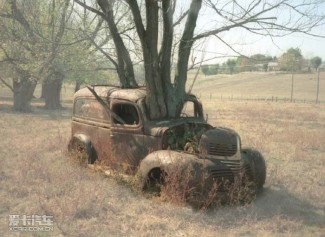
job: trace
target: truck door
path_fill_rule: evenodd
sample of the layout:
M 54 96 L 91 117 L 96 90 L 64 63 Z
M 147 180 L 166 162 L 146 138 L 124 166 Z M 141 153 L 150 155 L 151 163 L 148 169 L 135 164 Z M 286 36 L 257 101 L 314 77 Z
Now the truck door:
M 144 138 L 143 129 L 143 120 L 139 109 L 137 105 L 128 101 L 118 100 L 113 100 L 111 104 L 111 109 L 120 119 L 112 118 L 111 135 L 111 157 L 112 161 L 116 164 L 117 168 L 122 168 L 125 173 L 134 172 L 138 165 L 140 161 L 146 154 L 146 149 L 144 149 L 143 138 Z

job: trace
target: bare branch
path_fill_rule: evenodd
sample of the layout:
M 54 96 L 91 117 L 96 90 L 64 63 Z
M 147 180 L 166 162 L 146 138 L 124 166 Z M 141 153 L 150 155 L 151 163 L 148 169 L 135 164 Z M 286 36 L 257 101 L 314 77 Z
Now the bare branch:
M 188 14 L 189 10 L 185 11 L 173 24 L 173 28 L 174 27 L 181 23 L 181 22 Z
M 194 40 L 196 40 L 213 35 L 236 28 L 242 28 L 256 34 L 267 36 L 279 37 L 296 32 L 323 38 L 324 36 L 318 34 L 314 34 L 310 32 L 311 29 L 324 23 L 324 16 L 313 16 L 300 10 L 299 7 L 312 6 L 317 3 L 306 2 L 294 5 L 288 3 L 288 0 L 283 0 L 279 1 L 274 4 L 270 4 L 266 2 L 262 2 L 261 0 L 251 2 L 246 10 L 236 1 L 232 2 L 238 7 L 242 14 L 238 14 L 222 9 L 226 6 L 219 8 L 210 0 L 206 0 L 208 4 L 216 13 L 218 15 L 229 22 L 230 24 L 224 26 L 210 31 L 205 32 L 194 37 Z M 289 25 L 289 23 L 293 19 L 287 19 L 288 24 L 283 23 L 279 24 L 274 21 L 278 19 L 274 17 L 261 17 L 266 15 L 275 9 L 281 8 L 279 7 L 285 7 L 293 9 L 300 17 L 296 19 L 294 23 Z M 261 27 L 253 27 L 248 24 L 256 24 Z M 281 32 L 281 34 L 277 34 L 276 31 Z M 252 12 L 257 9 L 256 13 Z
M 223 43 L 226 45 L 232 50 L 239 55 L 243 57 L 248 58 L 248 57 L 242 54 L 236 50 L 230 45 L 218 36 L 217 35 L 213 35 Z
M 107 59 L 112 62 L 116 69 L 117 71 L 118 69 L 118 63 L 107 53 L 95 42 L 94 38 L 90 37 L 88 37 L 88 40 L 90 40 L 90 42 L 94 45 L 96 49 L 102 53 Z
M 133 15 L 134 20 L 138 34 L 139 37 L 143 45 L 144 42 L 144 40 L 146 33 L 146 31 L 143 24 L 141 15 L 140 10 L 138 4 L 136 0 L 126 0 L 129 5 Z
M 86 9 L 104 18 L 105 18 L 105 14 L 102 12 L 96 9 L 91 7 L 84 3 L 78 0 L 74 0 L 74 2 L 75 2 Z
M 0 76 L 0 81 L 6 86 L 14 93 L 14 90 L 12 86 L 8 83 Z

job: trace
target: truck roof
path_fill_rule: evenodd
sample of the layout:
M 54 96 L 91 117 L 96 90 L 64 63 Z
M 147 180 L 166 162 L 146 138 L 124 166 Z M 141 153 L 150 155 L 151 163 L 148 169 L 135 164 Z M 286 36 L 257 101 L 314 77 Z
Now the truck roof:
M 123 88 L 115 86 L 105 85 L 92 85 L 91 87 L 93 88 L 100 97 L 119 99 L 130 100 L 128 101 L 136 102 L 140 99 L 144 98 L 146 95 L 146 91 L 145 87 L 131 88 Z M 79 97 L 93 97 L 93 95 L 87 87 L 86 87 L 79 90 L 75 93 L 74 98 Z

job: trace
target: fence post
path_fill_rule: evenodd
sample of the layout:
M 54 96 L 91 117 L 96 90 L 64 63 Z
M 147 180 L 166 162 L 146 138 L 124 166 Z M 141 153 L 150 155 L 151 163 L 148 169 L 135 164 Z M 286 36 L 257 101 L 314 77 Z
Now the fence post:
M 319 89 L 319 84 L 320 80 L 319 76 L 320 72 L 319 67 L 318 67 L 317 71 L 318 69 L 318 74 L 317 87 L 316 101 L 316 105 L 318 103 Z

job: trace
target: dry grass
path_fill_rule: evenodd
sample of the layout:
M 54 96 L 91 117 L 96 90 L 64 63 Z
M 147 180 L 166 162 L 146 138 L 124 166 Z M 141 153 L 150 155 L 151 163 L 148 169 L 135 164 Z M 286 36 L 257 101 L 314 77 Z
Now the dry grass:
M 233 96 L 235 98 L 266 98 L 271 99 L 272 96 L 277 97 L 280 99 L 285 98 L 290 98 L 291 94 L 291 82 L 292 74 L 288 73 L 272 72 L 254 72 L 250 73 L 246 72 L 232 75 L 222 75 L 224 74 L 209 76 L 200 75 L 197 80 L 194 87 L 193 92 L 203 98 L 209 98 L 211 94 L 213 98 L 228 98 Z M 316 97 L 317 81 L 317 73 L 307 73 L 305 74 L 295 74 L 294 77 L 293 99 L 312 101 L 315 101 Z M 319 100 L 325 103 L 325 93 L 324 89 L 325 79 L 325 72 L 320 72 L 320 83 Z M 191 78 L 195 76 L 190 73 L 190 80 L 188 84 L 189 86 L 191 83 Z
M 159 199 L 149 199 L 114 180 L 94 171 L 80 167 L 69 160 L 66 154 L 67 143 L 70 135 L 70 126 L 71 94 L 65 92 L 66 110 L 51 112 L 36 108 L 34 114 L 21 114 L 12 112 L 8 106 L 11 102 L 10 94 L 0 87 L 0 232 L 0 236 L 19 236 L 9 232 L 8 221 L 9 214 L 35 214 L 39 215 L 48 214 L 54 215 L 55 220 L 54 233 L 35 233 L 35 236 L 250 236 L 324 236 L 325 230 L 325 105 L 229 101 L 209 100 L 203 101 L 211 124 L 229 127 L 239 132 L 242 138 L 243 146 L 256 148 L 262 152 L 267 162 L 267 180 L 264 193 L 254 202 L 245 206 L 224 206 L 204 212 L 199 212 L 186 207 L 164 202 Z M 254 93 L 253 87 L 266 91 L 269 84 L 264 81 L 258 87 L 256 78 L 255 85 L 243 83 L 234 87 L 233 93 L 241 93 L 240 87 L 247 93 Z M 214 87 L 197 84 L 198 93 L 214 91 Z M 277 88 L 278 93 L 285 93 L 286 89 Z M 20 236 L 31 236 L 30 232 Z M 307 87 L 307 82 L 300 87 Z M 230 92 L 230 88 L 222 87 Z
M 2 236 L 9 236 L 8 227 L 8 214 L 52 214 L 55 218 L 54 232 L 44 236 L 191 236 L 322 236 L 325 230 L 324 210 L 325 206 L 325 173 L 324 169 L 325 111 L 322 105 L 279 104 L 228 102 L 214 101 L 205 104 L 212 124 L 232 127 L 241 134 L 244 146 L 252 146 L 260 150 L 266 157 L 268 168 L 266 189 L 262 196 L 248 206 L 224 206 L 205 213 L 195 211 L 188 207 L 183 207 L 153 199 L 148 199 L 113 180 L 93 171 L 82 168 L 70 162 L 65 153 L 67 141 L 70 134 L 70 117 L 69 110 L 49 112 L 36 109 L 35 114 L 19 114 L 12 112 L 2 104 L 0 108 L 0 129 L 2 137 L 0 144 L 0 178 L 0 232 Z

